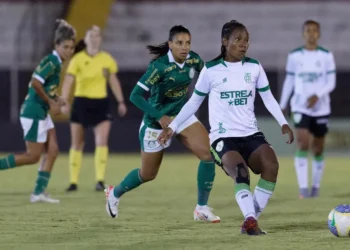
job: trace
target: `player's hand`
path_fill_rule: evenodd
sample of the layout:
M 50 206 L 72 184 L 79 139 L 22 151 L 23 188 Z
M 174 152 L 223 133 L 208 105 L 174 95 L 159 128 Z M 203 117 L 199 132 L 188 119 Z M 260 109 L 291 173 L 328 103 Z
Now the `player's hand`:
M 307 102 L 308 104 L 307 108 L 313 108 L 316 103 L 317 103 L 318 99 L 319 99 L 317 95 L 312 95 L 312 96 L 308 98 Z
M 118 112 L 119 116 L 124 117 L 127 112 L 127 108 L 124 102 L 120 102 L 118 106 Z
M 161 126 L 163 129 L 167 128 L 172 121 L 173 119 L 171 117 L 164 115 L 164 117 L 163 115 L 159 121 L 158 121 Z
M 61 106 L 59 102 L 53 99 L 50 99 L 49 102 L 50 111 L 51 111 L 53 115 L 57 115 L 61 114 Z
M 288 124 L 284 124 L 281 129 L 282 133 L 282 135 L 288 134 L 289 139 L 288 140 L 286 143 L 289 144 L 293 143 L 294 139 L 294 135 L 292 130 L 291 129 Z
M 172 129 L 168 127 L 168 128 L 163 129 L 162 133 L 159 135 L 158 139 L 157 139 L 160 144 L 164 146 L 169 139 L 174 135 L 174 133 Z

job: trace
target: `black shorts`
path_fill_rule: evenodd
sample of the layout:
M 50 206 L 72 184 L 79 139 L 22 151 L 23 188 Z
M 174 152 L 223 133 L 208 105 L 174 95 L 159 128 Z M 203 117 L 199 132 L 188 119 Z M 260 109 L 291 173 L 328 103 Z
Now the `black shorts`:
M 216 140 L 211 144 L 211 148 L 210 150 L 215 163 L 221 167 L 224 167 L 221 160 L 225 153 L 231 151 L 235 151 L 241 154 L 247 165 L 248 164 L 248 160 L 251 154 L 261 145 L 265 144 L 269 144 L 265 138 L 264 134 L 262 132 L 258 132 L 254 134 L 246 137 L 236 137 L 220 138 Z
M 72 122 L 81 124 L 84 128 L 90 127 L 94 127 L 100 123 L 107 120 L 112 120 L 112 116 L 110 111 L 110 107 L 108 98 L 98 99 L 93 99 L 81 97 L 75 97 L 73 101 L 71 114 L 70 121 Z
M 293 113 L 293 117 L 294 125 L 297 128 L 303 128 L 308 129 L 313 136 L 318 137 L 324 137 L 328 132 L 328 125 L 329 115 L 325 116 L 314 117 L 299 113 L 295 112 L 297 113 Z

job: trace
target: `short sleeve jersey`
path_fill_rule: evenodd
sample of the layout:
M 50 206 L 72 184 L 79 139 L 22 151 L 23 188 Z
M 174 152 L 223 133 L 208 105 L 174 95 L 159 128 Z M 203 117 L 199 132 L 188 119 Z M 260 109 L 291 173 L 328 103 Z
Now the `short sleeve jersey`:
M 95 55 L 96 56 L 91 56 L 86 53 L 86 51 L 81 51 L 75 55 L 71 60 L 67 69 L 67 73 L 75 77 L 75 89 L 74 96 L 79 97 L 84 97 L 94 99 L 99 99 L 107 97 L 107 82 L 110 74 L 116 74 L 118 71 L 118 66 L 116 62 L 110 54 L 106 52 L 102 51 Z
M 57 89 L 60 83 L 61 62 L 62 62 L 57 52 L 53 50 L 53 53 L 48 55 L 41 60 L 39 64 L 36 68 L 32 76 L 34 78 L 41 82 L 46 93 L 50 98 L 54 98 L 57 93 Z M 42 120 L 46 118 L 49 108 L 48 104 L 38 96 L 34 88 L 32 87 L 30 82 L 27 95 L 22 105 L 21 109 L 20 116 L 23 117 Z
M 169 53 L 155 60 L 150 63 L 146 72 L 141 78 L 137 85 L 150 93 L 150 97 L 148 98 L 148 102 L 165 115 L 170 116 L 176 116 L 180 111 L 186 102 L 188 89 L 196 72 L 200 72 L 203 67 L 204 63 L 198 54 L 191 51 L 184 63 L 185 64 L 180 65 L 174 61 L 174 58 L 169 50 Z M 147 126 L 158 129 L 161 128 L 157 120 L 146 114 L 144 116 L 144 121 Z
M 307 50 L 302 47 L 291 51 L 288 56 L 286 68 L 287 74 L 294 76 L 293 89 L 293 95 L 291 99 L 291 106 L 292 112 L 300 112 L 312 116 L 321 116 L 331 114 L 330 99 L 329 95 L 323 95 L 312 109 L 307 108 L 308 104 L 307 99 L 311 96 L 317 93 L 317 91 L 327 84 L 327 74 L 336 74 L 336 68 L 333 55 L 329 50 L 319 47 L 315 50 Z
M 254 111 L 254 105 L 256 90 L 262 92 L 270 89 L 266 74 L 259 62 L 256 60 L 246 57 L 242 62 L 232 63 L 227 62 L 222 59 L 212 61 L 207 63 L 201 72 L 195 87 L 195 93 L 202 96 L 209 95 L 209 118 L 211 130 L 210 131 L 210 140 L 212 144 L 217 138 L 236 137 L 243 137 L 251 135 L 259 131 Z

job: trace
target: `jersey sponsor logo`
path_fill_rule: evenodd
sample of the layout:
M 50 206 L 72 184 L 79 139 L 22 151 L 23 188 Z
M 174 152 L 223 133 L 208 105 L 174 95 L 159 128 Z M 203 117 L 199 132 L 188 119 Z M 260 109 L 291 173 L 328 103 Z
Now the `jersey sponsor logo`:
M 226 130 L 227 129 L 223 128 L 223 123 L 221 122 L 217 125 L 219 125 L 219 133 L 222 134 L 226 132 Z
M 166 96 L 170 98 L 177 98 L 182 97 L 186 95 L 188 90 L 188 87 L 180 87 L 182 88 L 171 89 L 166 92 L 165 95 Z
M 298 77 L 301 78 L 303 83 L 312 83 L 317 82 L 320 77 L 322 77 L 323 74 L 322 73 L 312 72 L 303 72 L 298 74 Z
M 300 122 L 302 119 L 302 114 L 298 113 L 294 113 L 293 115 L 293 119 L 296 124 L 300 123 Z
M 159 70 L 155 69 L 154 70 L 150 76 L 146 81 L 145 83 L 148 84 L 153 85 L 160 79 L 160 75 L 157 73 L 158 71 Z
M 187 59 L 186 62 L 188 64 L 194 64 L 199 63 L 199 59 L 193 58 L 189 59 Z
M 195 72 L 194 68 L 191 68 L 189 71 L 189 75 L 190 79 L 194 79 L 193 78 L 195 74 Z
M 224 143 L 225 142 L 222 141 L 218 142 L 216 146 L 216 150 L 217 152 L 221 152 L 223 148 L 224 144 Z
M 169 67 L 164 70 L 165 73 L 167 73 L 175 69 L 176 67 L 176 65 L 173 65 Z
M 248 101 L 247 101 L 249 97 L 252 97 L 252 91 L 244 90 L 240 90 L 242 91 L 229 91 L 221 92 L 220 94 L 220 98 L 223 99 L 230 99 L 228 102 L 229 106 L 236 106 L 243 105 L 247 105 Z
M 251 83 L 251 73 L 245 73 L 244 78 L 245 82 L 247 83 Z

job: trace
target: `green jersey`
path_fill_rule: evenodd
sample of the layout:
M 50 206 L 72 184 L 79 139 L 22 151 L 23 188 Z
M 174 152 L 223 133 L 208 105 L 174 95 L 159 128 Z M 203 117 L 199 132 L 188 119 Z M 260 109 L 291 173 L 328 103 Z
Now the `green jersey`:
M 158 110 L 164 115 L 171 116 L 176 116 L 187 101 L 186 95 L 189 87 L 196 72 L 200 72 L 203 67 L 204 63 L 198 54 L 191 51 L 183 64 L 176 63 L 170 50 L 167 54 L 151 62 L 146 72 L 142 77 L 137 84 L 146 91 L 150 91 L 150 96 L 148 99 L 148 103 Z M 156 118 L 149 115 L 150 114 L 144 114 L 144 123 L 149 127 L 158 129 L 161 128 Z
M 41 60 L 39 65 L 36 68 L 32 76 L 32 78 L 36 79 L 43 84 L 44 89 L 47 95 L 51 98 L 55 97 L 60 82 L 61 60 L 57 52 L 53 50 L 53 53 L 48 55 Z M 23 117 L 42 120 L 46 118 L 48 113 L 49 107 L 48 103 L 47 103 L 39 97 L 34 88 L 32 87 L 30 82 L 27 95 L 22 105 L 21 109 L 20 116 Z

